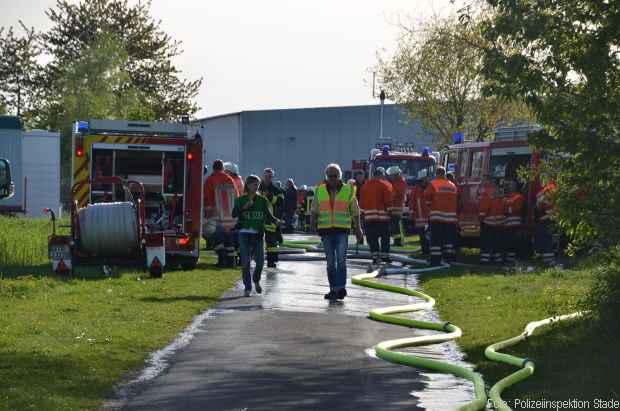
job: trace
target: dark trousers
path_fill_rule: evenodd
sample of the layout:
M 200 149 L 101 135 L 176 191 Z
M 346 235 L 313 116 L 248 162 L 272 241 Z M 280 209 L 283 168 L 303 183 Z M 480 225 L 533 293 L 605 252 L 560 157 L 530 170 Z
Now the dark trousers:
M 265 240 L 267 255 L 267 259 L 268 267 L 274 267 L 276 262 L 278 262 L 278 239 L 279 237 L 277 231 L 265 231 Z
M 422 253 L 426 255 L 430 254 L 430 240 L 429 242 L 430 234 L 430 228 L 428 225 L 424 227 L 416 227 L 416 232 L 418 235 L 420 240 L 420 244 Z
M 370 252 L 374 262 L 377 262 L 381 260 L 385 261 L 389 261 L 390 241 L 390 226 L 388 222 L 366 221 L 365 223 L 366 237 L 370 250 Z
M 431 265 L 435 266 L 440 264 L 443 255 L 445 262 L 454 262 L 456 257 L 455 250 L 455 235 L 456 231 L 454 223 L 432 222 L 430 223 L 431 237 L 430 251 L 431 257 Z
M 502 235 L 503 229 L 498 226 L 493 226 L 483 223 L 482 222 L 480 230 L 480 262 L 484 264 L 492 262 L 502 262 L 502 241 L 503 243 Z
M 519 227 L 505 227 L 502 233 L 503 251 L 505 254 L 505 259 L 507 263 L 515 263 L 516 259 L 518 246 L 519 232 Z
M 536 232 L 535 243 L 537 252 L 542 255 L 543 263 L 551 265 L 555 263 L 555 256 L 553 244 L 553 235 L 554 227 L 551 220 L 542 220 L 537 223 L 536 228 Z
M 402 217 L 400 216 L 391 216 L 390 227 L 390 233 L 394 241 L 394 245 L 401 246 L 403 242 L 402 233 L 402 221 L 401 223 Z
M 221 226 L 218 226 L 214 237 L 214 250 L 218 256 L 218 266 L 233 267 L 236 255 L 237 243 L 235 239 L 236 233 L 232 231 L 226 230 Z

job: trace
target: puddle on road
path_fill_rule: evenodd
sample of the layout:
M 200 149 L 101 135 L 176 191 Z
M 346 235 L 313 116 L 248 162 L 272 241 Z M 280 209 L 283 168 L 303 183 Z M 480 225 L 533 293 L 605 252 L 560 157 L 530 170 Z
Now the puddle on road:
M 351 275 L 367 272 L 368 262 L 361 260 L 349 260 L 347 289 L 349 293 L 344 302 L 330 303 L 322 297 L 329 291 L 324 261 L 306 262 L 279 262 L 277 270 L 265 269 L 261 282 L 263 289 L 263 295 L 254 295 L 249 298 L 241 297 L 244 285 L 239 281 L 234 290 L 226 294 L 217 306 L 194 318 L 191 324 L 166 347 L 152 354 L 147 361 L 147 365 L 138 376 L 118 390 L 119 399 L 108 404 L 126 402 L 131 394 L 145 383 L 166 371 L 174 354 L 189 344 L 197 333 L 207 331 L 208 319 L 218 315 L 224 315 L 240 311 L 271 310 L 296 311 L 346 315 L 358 317 L 367 317 L 369 310 L 373 308 L 405 304 L 421 300 L 412 297 L 356 286 L 350 283 Z M 459 379 L 451 375 L 434 373 L 422 373 L 426 386 L 424 390 L 409 393 L 418 398 L 421 406 L 427 409 L 452 409 L 473 399 L 473 385 L 467 381 Z M 463 362 L 463 356 L 454 342 L 414 348 L 405 351 L 442 360 L 472 368 L 469 364 Z M 408 288 L 417 288 L 419 283 L 416 275 L 393 274 L 382 278 L 380 281 Z M 430 321 L 440 321 L 436 312 L 427 310 L 409 314 L 408 317 Z M 365 350 L 367 355 L 380 361 L 372 347 Z M 403 337 L 413 334 L 412 330 L 403 327 Z M 415 330 L 416 336 L 433 332 L 425 330 Z M 298 236 L 294 239 L 316 239 L 311 236 L 302 237 Z M 113 406 L 108 407 L 102 409 L 117 409 Z

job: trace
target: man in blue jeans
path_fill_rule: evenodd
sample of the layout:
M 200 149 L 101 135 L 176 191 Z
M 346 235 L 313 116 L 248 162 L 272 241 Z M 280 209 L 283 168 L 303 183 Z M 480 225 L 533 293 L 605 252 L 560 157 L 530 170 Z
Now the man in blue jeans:
M 326 255 L 328 280 L 331 291 L 323 296 L 331 301 L 342 300 L 347 295 L 346 288 L 347 273 L 346 268 L 346 258 L 348 246 L 348 237 L 353 221 L 358 242 L 362 242 L 363 234 L 359 222 L 359 208 L 353 186 L 342 182 L 342 170 L 337 164 L 329 164 L 325 170 L 325 181 L 316 189 L 312 212 L 312 227 L 316 229 L 321 238 Z

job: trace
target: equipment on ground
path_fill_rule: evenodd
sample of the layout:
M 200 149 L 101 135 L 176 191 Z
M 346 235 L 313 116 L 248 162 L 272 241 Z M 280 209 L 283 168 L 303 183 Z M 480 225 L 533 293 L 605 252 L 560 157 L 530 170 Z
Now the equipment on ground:
M 55 214 L 52 210 L 46 209 L 53 223 L 53 231 L 48 240 L 48 250 L 54 271 L 61 274 L 72 271 L 77 264 L 109 266 L 117 265 L 145 264 L 153 277 L 160 277 L 167 266 L 178 264 L 184 269 L 194 269 L 198 259 L 201 234 L 203 173 L 202 138 L 197 130 L 185 124 L 114 120 L 77 121 L 72 138 L 72 185 L 70 211 L 70 235 L 56 234 Z

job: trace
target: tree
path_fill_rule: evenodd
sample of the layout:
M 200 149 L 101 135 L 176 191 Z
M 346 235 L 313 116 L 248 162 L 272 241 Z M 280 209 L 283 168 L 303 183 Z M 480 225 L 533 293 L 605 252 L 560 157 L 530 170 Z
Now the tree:
M 424 23 L 417 29 L 410 29 L 401 26 L 402 32 L 394 56 L 387 60 L 380 58 L 378 66 L 381 82 L 390 99 L 405 106 L 410 113 L 412 118 L 420 120 L 425 128 L 433 133 L 437 142 L 441 145 L 451 143 L 453 132 L 462 131 L 478 140 L 484 140 L 499 123 L 509 123 L 515 120 L 529 120 L 529 113 L 524 105 L 515 100 L 482 95 L 482 90 L 485 80 L 482 70 L 484 42 L 476 24 L 463 24 L 455 17 L 433 19 Z
M 10 113 L 21 117 L 25 124 L 30 125 L 36 122 L 42 100 L 41 92 L 43 83 L 42 68 L 38 60 L 42 51 L 39 41 L 39 36 L 33 28 L 29 29 L 21 22 L 19 22 L 25 33 L 21 37 L 16 35 L 12 26 L 7 30 L 0 28 L 0 107 Z
M 142 93 L 145 103 L 156 119 L 163 120 L 176 120 L 183 114 L 193 114 L 198 111 L 198 107 L 193 100 L 199 90 L 202 80 L 186 81 L 179 77 L 180 71 L 172 64 L 172 59 L 181 53 L 180 42 L 175 41 L 160 28 L 160 22 L 154 20 L 150 14 L 150 1 L 134 2 L 127 0 L 84 0 L 75 4 L 67 0 L 57 0 L 56 7 L 49 9 L 46 13 L 54 25 L 42 37 L 45 42 L 46 51 L 54 58 L 47 68 L 48 83 L 52 88 L 63 73 L 63 68 L 81 57 L 85 50 L 100 33 L 110 33 L 116 37 L 127 54 L 124 70 L 129 77 L 131 86 Z
M 143 92 L 132 85 L 129 75 L 125 69 L 129 58 L 127 53 L 122 46 L 122 42 L 114 35 L 109 33 L 101 33 L 93 39 L 88 47 L 84 48 L 79 58 L 61 69 L 55 87 L 59 93 L 59 100 L 54 103 L 55 115 L 51 126 L 62 131 L 62 140 L 63 177 L 66 183 L 69 175 L 70 155 L 70 140 L 73 121 L 94 118 L 117 119 L 150 120 L 154 118 L 154 114 L 150 109 L 149 105 L 145 103 L 146 97 Z
M 620 238 L 620 3 L 591 0 L 567 0 L 560 2 L 532 2 L 528 0 L 487 0 L 493 8 L 493 16 L 484 24 L 484 34 L 491 46 L 485 51 L 485 74 L 489 80 L 487 87 L 488 92 L 511 98 L 524 98 L 546 130 L 530 138 L 533 144 L 550 154 L 540 172 L 556 180 L 560 188 L 556 196 L 557 219 L 574 241 L 591 244 L 594 240 L 617 244 Z

